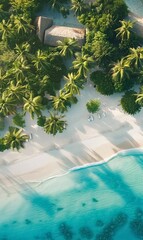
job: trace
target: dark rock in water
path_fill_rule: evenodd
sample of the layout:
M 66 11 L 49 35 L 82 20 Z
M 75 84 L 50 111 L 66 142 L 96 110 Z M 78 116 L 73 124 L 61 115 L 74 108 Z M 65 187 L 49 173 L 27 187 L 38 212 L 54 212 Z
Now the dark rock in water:
M 40 239 L 40 235 L 39 237 L 38 235 L 34 237 L 34 239 L 39 240 Z
M 44 221 L 40 219 L 39 222 L 40 222 Z
M 65 208 L 57 208 L 57 211 L 61 211 Z
M 31 222 L 31 220 L 27 219 L 25 219 L 25 223 L 28 224 L 32 223 Z
M 137 208 L 135 214 L 136 218 L 143 218 L 143 210 L 139 208 Z
M 130 226 L 132 230 L 133 233 L 138 237 L 143 237 L 143 221 L 141 221 L 136 219 L 132 221 L 131 220 Z
M 87 203 L 82 203 L 83 208 L 86 204 Z
M 101 220 L 97 220 L 96 223 L 97 228 L 98 227 L 102 227 L 104 224 L 105 223 Z
M 82 238 L 83 239 L 92 239 L 94 234 L 93 233 L 91 229 L 89 227 L 85 226 L 81 228 L 80 227 L 79 231 Z
M 12 223 L 12 224 L 16 224 L 17 222 L 15 219 Z
M 54 240 L 52 236 L 52 233 L 50 232 L 48 232 L 44 235 L 46 236 L 46 240 Z
M 3 227 L 8 227 L 8 224 L 4 224 Z
M 143 210 L 141 208 L 137 208 L 135 212 L 135 216 L 133 220 L 130 222 L 130 227 L 134 235 L 140 239 L 143 239 Z
M 95 198 L 92 198 L 93 203 L 94 202 L 98 202 L 99 201 Z
M 65 240 L 69 240 L 73 239 L 73 233 L 71 229 L 71 227 L 66 223 L 64 222 L 59 225 L 59 230 L 61 234 L 61 236 L 62 234 Z
M 122 212 L 118 214 L 103 228 L 101 233 L 96 235 L 96 240 L 110 240 L 114 239 L 114 236 L 119 229 L 124 226 L 127 222 L 127 220 L 128 216 L 124 213 L 123 214 Z

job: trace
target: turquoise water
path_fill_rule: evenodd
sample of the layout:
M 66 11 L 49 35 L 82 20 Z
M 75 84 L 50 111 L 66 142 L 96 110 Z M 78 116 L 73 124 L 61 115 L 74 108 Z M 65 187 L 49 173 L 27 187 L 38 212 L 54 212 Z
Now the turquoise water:
M 47 240 L 82 240 L 86 239 L 97 240 L 130 240 L 143 239 L 143 152 L 139 151 L 133 151 L 129 152 L 124 152 L 119 154 L 106 163 L 99 165 L 92 166 L 73 171 L 61 177 L 57 177 L 47 181 L 35 188 L 30 187 L 25 191 L 26 184 L 21 185 L 21 190 L 10 195 L 1 190 L 0 201 L 0 240 L 31 240 L 36 239 Z
M 143 17 L 143 0 L 124 0 L 126 4 L 127 5 L 129 10 L 136 15 L 140 17 Z

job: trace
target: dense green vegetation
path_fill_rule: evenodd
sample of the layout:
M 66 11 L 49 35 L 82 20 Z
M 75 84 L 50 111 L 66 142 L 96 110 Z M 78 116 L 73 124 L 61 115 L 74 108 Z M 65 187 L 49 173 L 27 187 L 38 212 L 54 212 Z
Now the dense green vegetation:
M 88 112 L 93 113 L 97 113 L 95 112 L 99 111 L 100 107 L 100 103 L 101 104 L 99 100 L 97 99 L 92 99 L 88 101 L 86 105 Z
M 5 117 L 13 115 L 13 124 L 17 126 L 14 130 L 10 127 L 8 133 L 0 139 L 0 150 L 2 151 L 8 148 L 19 149 L 28 138 L 23 136 L 19 145 L 11 140 L 11 136 L 19 137 L 24 126 L 25 122 L 23 117 L 28 111 L 32 119 L 37 117 L 37 124 L 43 128 L 45 132 L 55 135 L 57 132 L 61 132 L 66 128 L 67 123 L 62 114 L 67 111 L 70 106 L 77 102 L 77 96 L 83 87 L 91 68 L 99 66 L 100 71 L 94 71 L 91 75 L 91 79 L 94 83 L 96 90 L 105 95 L 110 95 L 117 92 L 127 91 L 136 84 L 142 85 L 143 79 L 143 54 L 142 39 L 136 36 L 133 30 L 133 22 L 124 20 L 128 14 L 128 10 L 123 0 L 97 0 L 91 4 L 83 0 L 10 0 L 1 0 L 0 9 L 0 64 L 2 67 L 0 70 L 0 130 L 4 128 Z M 34 23 L 37 11 L 47 2 L 53 8 L 62 13 L 64 17 L 68 17 L 69 11 L 74 11 L 76 17 L 86 28 L 86 40 L 84 45 L 80 48 L 75 40 L 71 39 L 66 39 L 62 42 L 58 42 L 58 47 L 53 48 L 42 44 L 37 37 Z M 132 114 L 137 111 L 131 107 L 139 106 L 138 111 L 143 104 L 143 89 L 141 86 L 139 95 L 135 99 L 135 105 L 129 104 L 129 101 L 133 102 L 133 98 L 129 98 L 128 102 L 124 103 L 125 96 L 121 102 L 125 111 Z M 72 61 L 72 66 L 68 70 L 64 64 L 68 58 Z M 62 89 L 60 84 L 63 77 L 66 81 Z M 47 108 L 47 113 L 44 117 L 45 113 Z
M 137 94 L 134 90 L 130 90 L 126 92 L 123 96 L 121 100 L 121 105 L 124 111 L 130 114 L 134 114 L 140 111 L 141 107 L 141 105 L 136 101 L 137 99 Z

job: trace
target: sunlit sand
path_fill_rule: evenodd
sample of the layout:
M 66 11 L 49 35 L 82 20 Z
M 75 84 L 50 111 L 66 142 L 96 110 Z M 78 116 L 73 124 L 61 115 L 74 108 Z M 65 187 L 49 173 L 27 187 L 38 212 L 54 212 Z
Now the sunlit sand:
M 19 152 L 8 150 L 2 153 L 1 154 L 1 164 L 7 168 L 16 176 L 21 176 L 26 181 L 41 181 L 55 175 L 63 174 L 73 167 L 104 160 L 117 152 L 121 150 L 140 147 L 142 146 L 143 138 L 142 130 L 143 126 L 142 119 L 142 111 L 139 113 L 133 116 L 126 114 L 122 111 L 120 104 L 121 94 L 115 94 L 111 96 L 104 96 L 97 93 L 91 82 L 88 82 L 78 98 L 78 103 L 72 106 L 65 115 L 65 119 L 67 119 L 68 123 L 67 129 L 62 133 L 55 136 L 47 135 L 41 127 L 37 126 L 36 120 L 31 120 L 29 114 L 26 115 L 26 127 L 25 129 L 26 133 L 31 134 L 31 140 L 25 144 L 25 148 L 20 150 Z M 89 99 L 94 99 L 95 97 L 101 100 L 101 108 L 99 112 L 92 115 L 92 121 L 87 120 L 91 114 L 89 114 L 86 108 L 86 104 Z M 46 111 L 45 114 L 49 114 Z

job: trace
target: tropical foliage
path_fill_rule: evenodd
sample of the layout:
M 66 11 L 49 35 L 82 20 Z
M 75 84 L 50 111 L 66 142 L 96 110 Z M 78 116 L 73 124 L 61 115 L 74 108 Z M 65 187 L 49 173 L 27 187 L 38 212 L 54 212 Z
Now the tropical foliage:
M 41 111 L 43 108 L 42 103 L 41 105 L 42 100 L 41 96 L 36 96 L 35 98 L 31 92 L 30 95 L 28 98 L 24 98 L 24 104 L 23 108 L 26 113 L 27 110 L 30 114 L 32 119 L 34 118 L 34 114 L 38 115 L 37 116 L 41 115 Z
M 97 113 L 95 112 L 99 111 L 101 103 L 100 102 L 98 99 L 93 99 L 89 100 L 86 104 L 86 105 L 88 112 L 93 113 Z
M 117 33 L 117 35 L 116 36 L 122 39 L 120 40 L 122 41 L 126 41 L 130 39 L 131 31 L 132 33 L 134 23 L 130 21 L 128 21 L 122 20 L 121 22 L 120 20 L 121 26 L 115 30 Z
M 75 53 L 79 48 L 77 41 L 77 40 L 69 38 L 70 39 L 66 38 L 62 41 L 58 41 L 58 45 L 57 49 L 59 52 L 61 56 L 66 57 L 73 57 Z
M 141 86 L 140 89 L 139 93 L 135 96 L 137 96 L 136 102 L 140 104 L 142 107 L 143 105 L 143 86 Z
M 9 130 L 4 137 L 4 140 L 3 141 L 7 148 L 11 148 L 13 151 L 14 149 L 19 150 L 20 148 L 24 148 L 24 144 L 29 138 L 29 136 L 27 134 L 23 133 L 23 130 L 18 128 L 13 127 L 9 127 Z
M 127 91 L 124 95 L 121 100 L 121 105 L 124 111 L 130 114 L 134 114 L 140 111 L 141 109 L 141 105 L 138 103 L 137 98 L 137 92 L 133 91 L 135 90 L 129 90 L 131 91 Z
M 50 117 L 47 118 L 45 122 L 44 127 L 45 132 L 53 135 L 56 135 L 58 132 L 61 133 L 65 130 L 63 129 L 66 129 L 67 123 L 64 119 L 63 121 L 64 115 L 60 115 L 52 114 L 50 112 Z
M 76 58 L 73 62 L 73 70 L 74 68 L 77 72 L 77 75 L 80 76 L 85 77 L 83 78 L 87 78 L 87 74 L 90 68 L 93 66 L 94 60 L 92 57 L 86 54 L 82 53 L 78 53 L 76 54 Z

